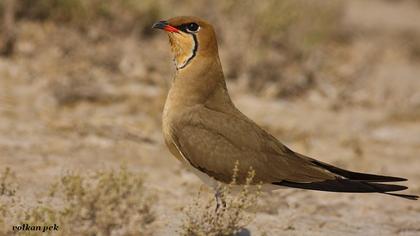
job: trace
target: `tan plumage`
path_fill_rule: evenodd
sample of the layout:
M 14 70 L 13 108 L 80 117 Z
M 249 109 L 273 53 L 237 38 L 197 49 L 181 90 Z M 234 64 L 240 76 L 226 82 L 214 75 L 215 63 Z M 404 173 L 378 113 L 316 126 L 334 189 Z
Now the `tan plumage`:
M 402 181 L 402 178 L 364 174 L 343 170 L 315 160 L 292 151 L 240 112 L 233 104 L 228 93 L 219 57 L 216 37 L 213 27 L 204 20 L 194 17 L 178 17 L 156 23 L 153 27 L 167 30 L 177 72 L 172 83 L 165 105 L 163 115 L 163 132 L 165 141 L 172 154 L 188 166 L 192 167 L 195 171 L 221 182 L 230 183 L 235 163 L 239 161 L 238 183 L 244 183 L 248 172 L 251 167 L 255 170 L 254 183 L 271 184 L 310 189 L 329 191 L 352 192 L 384 192 L 403 190 L 405 186 L 378 184 L 372 182 L 383 182 Z M 417 197 L 409 195 L 397 195 L 412 199 Z

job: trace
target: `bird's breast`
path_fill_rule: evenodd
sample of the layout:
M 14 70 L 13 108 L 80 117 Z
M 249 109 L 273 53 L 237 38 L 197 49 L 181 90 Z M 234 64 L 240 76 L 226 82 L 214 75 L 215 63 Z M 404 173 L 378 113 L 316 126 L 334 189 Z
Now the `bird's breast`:
M 188 164 L 185 159 L 179 151 L 177 147 L 174 139 L 175 135 L 175 128 L 177 121 L 177 117 L 181 112 L 182 109 L 178 108 L 175 103 L 171 100 L 171 94 L 169 93 L 164 106 L 162 117 L 162 130 L 165 143 L 167 146 L 172 155 L 174 156 L 180 161 L 185 164 Z

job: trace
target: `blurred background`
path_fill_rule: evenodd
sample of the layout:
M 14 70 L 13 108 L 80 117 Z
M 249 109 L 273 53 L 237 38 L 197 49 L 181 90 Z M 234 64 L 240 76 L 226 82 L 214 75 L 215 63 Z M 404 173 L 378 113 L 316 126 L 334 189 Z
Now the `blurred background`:
M 171 234 L 178 226 L 177 217 L 201 184 L 197 178 L 183 168 L 167 151 L 161 135 L 161 113 L 174 71 L 166 34 L 152 30 L 151 25 L 156 21 L 180 15 L 194 15 L 206 19 L 215 26 L 219 44 L 219 51 L 228 86 L 234 101 L 241 110 L 293 149 L 330 163 L 354 170 L 407 177 L 411 195 L 420 193 L 420 1 L 416 0 L 331 0 L 206 1 L 202 0 L 0 0 L 0 172 L 9 168 L 13 178 L 11 185 L 16 187 L 13 198 L 23 199 L 19 207 L 29 209 L 48 196 L 46 187 L 70 170 L 82 173 L 126 165 L 129 170 L 144 175 L 144 183 L 159 201 L 154 206 L 153 233 L 159 235 Z M 264 197 L 256 217 L 249 227 L 254 234 L 301 235 L 310 230 L 315 234 L 414 235 L 420 232 L 420 207 L 418 203 L 376 195 L 329 194 L 290 190 L 285 190 Z M 10 198 L 1 197 L 3 217 L 14 219 L 20 208 L 11 209 Z

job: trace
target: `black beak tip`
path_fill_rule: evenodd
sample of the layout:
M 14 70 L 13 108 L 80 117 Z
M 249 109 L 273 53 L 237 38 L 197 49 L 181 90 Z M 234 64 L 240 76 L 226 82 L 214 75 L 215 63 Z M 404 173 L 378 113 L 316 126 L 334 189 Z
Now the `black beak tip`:
M 164 29 L 166 25 L 167 27 L 168 23 L 167 21 L 159 21 L 155 23 L 154 23 L 152 27 L 152 28 L 157 29 Z

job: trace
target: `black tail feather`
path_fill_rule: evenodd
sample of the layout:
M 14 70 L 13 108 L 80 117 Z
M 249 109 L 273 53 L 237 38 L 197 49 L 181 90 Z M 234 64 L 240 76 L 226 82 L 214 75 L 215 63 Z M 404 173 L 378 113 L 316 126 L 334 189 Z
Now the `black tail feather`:
M 410 200 L 418 200 L 419 196 L 413 195 L 400 194 L 390 193 L 383 193 L 385 194 L 398 197 L 404 198 Z
M 396 182 L 405 181 L 408 179 L 398 177 L 388 176 L 377 175 L 362 173 L 349 171 L 340 168 L 312 159 L 311 160 L 312 163 L 329 171 L 340 176 L 353 180 L 355 180 L 367 182 Z
M 373 183 L 364 181 L 337 178 L 337 179 L 318 182 L 306 183 L 298 183 L 287 181 L 283 181 L 272 184 L 283 186 L 303 189 L 323 191 L 336 192 L 359 193 L 381 193 L 404 198 L 412 200 L 417 200 L 418 196 L 390 193 L 389 192 L 399 191 L 407 189 L 406 186 L 390 184 Z
M 299 183 L 284 181 L 274 184 L 290 187 L 306 189 L 313 190 L 325 191 L 338 192 L 351 192 L 358 193 L 381 192 L 381 193 L 388 192 L 399 191 L 407 189 L 405 186 L 389 184 L 371 183 L 364 182 L 345 179 L 340 179 L 338 178 L 333 180 L 328 180 L 320 182 L 303 183 Z

